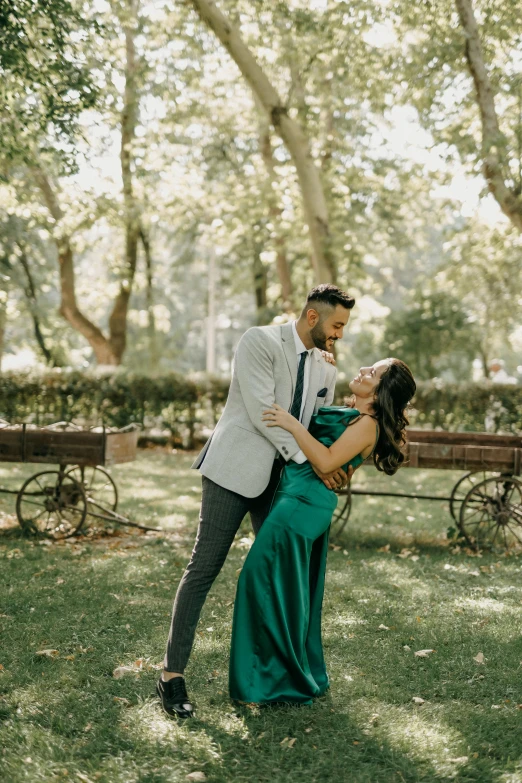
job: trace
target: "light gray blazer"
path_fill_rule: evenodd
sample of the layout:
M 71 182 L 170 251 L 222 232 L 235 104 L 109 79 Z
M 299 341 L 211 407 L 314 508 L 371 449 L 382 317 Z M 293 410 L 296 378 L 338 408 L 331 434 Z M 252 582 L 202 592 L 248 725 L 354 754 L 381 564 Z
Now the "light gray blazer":
M 249 498 L 258 497 L 268 485 L 274 460 L 278 451 L 287 462 L 299 451 L 299 446 L 291 434 L 279 427 L 268 428 L 261 418 L 263 410 L 269 408 L 274 401 L 287 410 L 291 407 L 297 376 L 297 355 L 291 322 L 282 326 L 276 325 L 250 328 L 241 338 L 234 359 L 231 383 L 225 409 L 212 435 L 192 466 L 218 485 Z M 336 368 L 324 360 L 318 348 L 312 351 L 308 391 L 301 423 L 308 428 L 312 414 L 320 407 L 332 405 L 337 374 Z M 317 396 L 323 390 L 324 396 Z

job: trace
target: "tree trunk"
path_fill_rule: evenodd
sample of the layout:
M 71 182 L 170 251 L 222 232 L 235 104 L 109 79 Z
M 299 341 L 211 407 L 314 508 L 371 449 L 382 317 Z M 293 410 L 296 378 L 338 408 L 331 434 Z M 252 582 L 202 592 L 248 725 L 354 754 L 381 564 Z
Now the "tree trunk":
M 44 336 L 41 329 L 37 300 L 36 288 L 27 256 L 23 247 L 17 242 L 20 253 L 19 257 L 25 274 L 27 283 L 25 288 L 25 292 L 28 304 L 28 307 L 33 323 L 35 338 L 40 349 L 47 363 L 52 367 L 62 366 L 54 355 L 53 351 L 47 347 Z
M 146 294 L 148 321 L 147 325 L 149 340 L 150 366 L 153 371 L 157 368 L 158 361 L 157 338 L 154 310 L 153 270 L 153 265 L 149 235 L 141 225 L 140 230 L 140 238 L 144 251 L 146 266 L 146 277 L 147 281 Z
M 81 312 L 76 302 L 74 260 L 70 237 L 63 233 L 55 238 L 58 251 L 58 259 L 60 275 L 60 289 L 61 299 L 59 311 L 72 327 L 86 338 L 93 350 L 97 363 L 107 365 L 117 365 L 119 362 L 109 342 L 100 329 Z M 58 227 L 63 217 L 63 213 L 51 182 L 44 171 L 38 166 L 33 166 L 31 171 L 40 190 L 50 214 Z
M 505 150 L 506 140 L 500 130 L 496 111 L 494 90 L 486 68 L 478 27 L 473 11 L 472 0 L 455 0 L 457 9 L 466 40 L 465 49 L 469 70 L 474 82 L 482 129 L 482 149 L 483 171 L 490 191 L 504 213 L 516 228 L 522 231 L 522 198 L 507 186 L 504 173 L 508 168 Z
M 313 160 L 309 143 L 305 133 L 298 123 L 289 117 L 287 108 L 252 53 L 241 38 L 239 31 L 218 9 L 212 0 L 192 0 L 192 4 L 199 16 L 213 31 L 235 61 L 243 76 L 269 116 L 272 124 L 283 140 L 294 162 L 300 186 L 305 217 L 308 226 L 312 250 L 312 262 L 316 283 L 333 282 L 336 277 L 336 270 L 330 247 L 329 225 L 327 207 L 319 170 Z
M 7 312 L 8 294 L 8 285 L 9 279 L 6 274 L 5 277 L 2 272 L 2 265 L 0 265 L 0 375 L 2 371 L 2 361 L 4 350 L 4 344 Z
M 137 65 L 134 38 L 136 34 L 138 4 L 138 0 L 127 0 L 125 9 L 126 15 L 122 22 L 124 28 L 126 56 L 124 102 L 121 118 L 121 138 L 120 157 L 125 215 L 125 277 L 121 282 L 119 292 L 109 319 L 110 345 L 120 363 L 126 347 L 127 315 L 136 268 L 139 235 L 140 231 L 136 200 L 134 195 L 132 170 L 133 166 L 133 145 L 137 120 L 138 99 L 137 94 Z
M 139 233 L 139 222 L 132 181 L 132 145 L 135 135 L 138 105 L 136 75 L 137 68 L 134 40 L 136 29 L 138 0 L 127 0 L 125 19 L 121 19 L 125 34 L 126 56 L 124 103 L 121 118 L 121 142 L 120 155 L 125 213 L 125 273 L 109 319 L 109 338 L 80 311 L 76 303 L 74 265 L 71 238 L 66 234 L 62 234 L 57 241 L 60 270 L 61 299 L 60 312 L 69 323 L 86 338 L 93 349 L 98 364 L 117 365 L 121 363 L 126 346 L 127 319 L 129 302 L 136 270 Z M 34 167 L 33 171 L 50 213 L 58 224 L 63 217 L 63 213 L 49 179 L 40 167 Z
M 253 250 L 253 263 L 252 268 L 256 305 L 256 311 L 257 315 L 256 322 L 259 325 L 267 324 L 271 319 L 268 315 L 268 308 L 267 287 L 268 281 L 267 270 L 260 257 L 261 246 L 255 244 Z
M 286 242 L 281 227 L 282 210 L 279 204 L 276 193 L 277 177 L 271 140 L 269 119 L 263 107 L 257 102 L 260 121 L 260 147 L 268 178 L 267 198 L 270 218 L 274 226 L 274 240 L 276 256 L 276 270 L 281 286 L 281 291 L 284 311 L 289 312 L 293 311 L 293 287 L 290 270 L 287 259 Z

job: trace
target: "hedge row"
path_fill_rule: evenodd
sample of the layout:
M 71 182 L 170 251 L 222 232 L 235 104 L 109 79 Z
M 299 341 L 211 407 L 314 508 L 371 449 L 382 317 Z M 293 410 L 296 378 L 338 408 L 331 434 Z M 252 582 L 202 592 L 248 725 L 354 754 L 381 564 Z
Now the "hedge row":
M 75 421 L 86 426 L 122 427 L 134 423 L 147 430 L 157 428 L 171 432 L 174 441 L 186 447 L 193 447 L 218 420 L 228 393 L 228 381 L 216 379 L 188 379 L 175 373 L 154 378 L 119 372 L 113 375 L 99 377 L 78 372 L 52 372 L 42 375 L 17 374 L 11 373 L 0 375 L 0 417 L 12 422 L 33 423 L 40 426 L 57 421 Z M 440 428 L 448 430 L 489 431 L 522 433 L 522 387 L 485 384 L 446 385 L 422 382 L 419 387 L 411 420 L 412 425 L 427 428 Z M 350 394 L 347 382 L 338 382 L 336 401 L 340 405 Z

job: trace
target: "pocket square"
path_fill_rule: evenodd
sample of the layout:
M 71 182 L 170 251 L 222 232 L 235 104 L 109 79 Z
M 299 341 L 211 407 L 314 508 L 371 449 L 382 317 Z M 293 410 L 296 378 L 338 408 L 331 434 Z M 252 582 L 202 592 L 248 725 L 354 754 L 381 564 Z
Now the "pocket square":
M 325 387 L 318 392 L 317 396 L 320 397 L 326 397 L 328 390 L 328 389 L 329 388 Z

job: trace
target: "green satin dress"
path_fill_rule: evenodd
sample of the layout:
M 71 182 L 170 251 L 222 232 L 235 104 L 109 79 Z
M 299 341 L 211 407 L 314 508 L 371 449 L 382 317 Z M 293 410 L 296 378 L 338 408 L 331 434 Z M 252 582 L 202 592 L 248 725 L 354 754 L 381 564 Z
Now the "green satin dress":
M 278 703 L 312 704 L 312 698 L 322 695 L 329 686 L 321 641 L 321 619 L 329 530 L 333 513 L 337 505 L 337 495 L 326 487 L 314 472 L 309 462 L 301 464 L 289 462 L 285 467 L 269 514 L 247 556 L 239 578 L 234 610 L 229 677 L 229 691 L 232 699 L 249 703 Z M 361 414 L 355 408 L 323 407 L 312 417 L 309 432 L 328 447 L 341 436 L 349 424 Z M 349 462 L 355 469 L 363 462 L 359 454 Z

